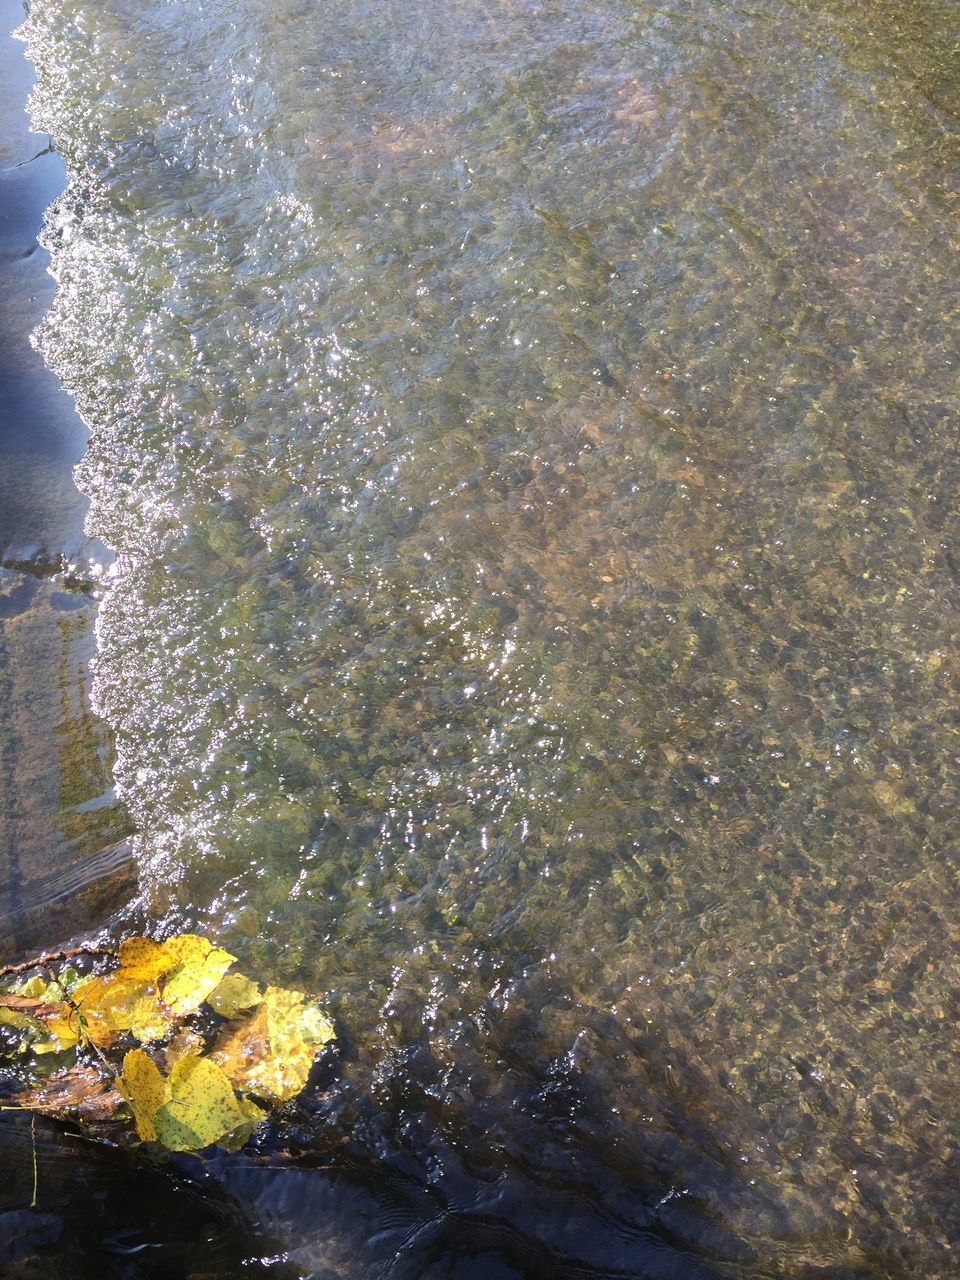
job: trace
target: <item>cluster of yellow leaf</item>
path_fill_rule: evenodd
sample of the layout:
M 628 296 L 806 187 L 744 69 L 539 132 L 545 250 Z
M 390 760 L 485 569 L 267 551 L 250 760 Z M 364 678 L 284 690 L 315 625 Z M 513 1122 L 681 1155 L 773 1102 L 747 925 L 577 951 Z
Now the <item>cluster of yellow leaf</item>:
M 198 935 L 182 935 L 160 943 L 141 936 L 121 943 L 118 968 L 104 975 L 82 978 L 64 973 L 52 982 L 33 977 L 15 992 L 0 994 L 0 1020 L 24 1032 L 24 1050 L 36 1055 L 61 1052 L 77 1045 L 91 1046 L 102 1062 L 120 1038 L 154 1046 L 152 1054 L 142 1047 L 129 1048 L 115 1082 L 132 1115 L 140 1138 L 176 1150 L 196 1150 L 216 1142 L 236 1146 L 246 1140 L 267 1113 L 253 1098 L 269 1105 L 287 1101 L 303 1089 L 318 1050 L 335 1036 L 333 1026 L 317 1005 L 298 992 L 270 986 L 264 990 L 244 975 L 226 972 L 236 958 Z M 227 1021 L 208 1055 L 202 1036 L 185 1021 L 205 1004 Z M 53 1075 L 52 1084 L 61 1083 L 60 1096 L 73 1097 L 86 1089 L 86 1068 L 73 1068 Z M 55 1091 L 49 1081 L 22 1102 L 50 1112 Z
M 164 1077 L 146 1051 L 134 1048 L 125 1055 L 119 1087 L 132 1112 L 138 1134 L 144 1141 L 159 1142 L 169 1150 L 198 1150 L 215 1143 L 236 1146 L 242 1145 L 266 1115 L 266 1111 L 247 1097 L 238 1097 L 225 1073 L 210 1059 L 190 1054 L 175 1061 L 168 1079 Z
M 119 968 L 107 974 L 77 980 L 67 987 L 35 977 L 22 987 L 18 995 L 37 998 L 33 1010 L 0 1009 L 0 1020 L 23 1026 L 23 1016 L 39 1019 L 46 1034 L 46 1040 L 32 1045 L 33 1052 L 65 1050 L 85 1040 L 102 1049 L 109 1049 L 120 1035 L 129 1033 L 144 1044 L 161 1040 L 169 1035 L 172 1023 L 197 1011 L 218 985 L 234 957 L 198 935 L 182 935 L 161 943 L 142 937 L 129 938 L 119 946 Z M 20 1012 L 20 1019 L 9 1016 Z

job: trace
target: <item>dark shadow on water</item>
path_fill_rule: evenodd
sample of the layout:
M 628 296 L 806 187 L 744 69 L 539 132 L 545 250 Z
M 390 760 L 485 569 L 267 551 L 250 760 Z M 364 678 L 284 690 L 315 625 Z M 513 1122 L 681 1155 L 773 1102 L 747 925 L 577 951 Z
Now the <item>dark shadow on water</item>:
M 7 1280 L 228 1280 L 248 1275 L 323 1280 L 724 1280 L 735 1276 L 761 1280 L 770 1275 L 749 1250 L 707 1219 L 693 1197 L 660 1195 L 648 1186 L 607 1183 L 590 1187 L 539 1184 L 529 1173 L 514 1169 L 487 1181 L 470 1176 L 454 1151 L 444 1150 L 427 1176 L 412 1154 L 373 1160 L 358 1151 L 280 1152 L 277 1133 L 260 1143 L 260 1150 L 237 1155 L 179 1156 L 159 1165 L 109 1143 L 95 1142 L 42 1117 L 7 1112 L 0 1119 L 0 1271 Z M 798 1259 L 792 1280 L 875 1280 L 884 1273 L 843 1267 L 826 1269 Z
M 298 1273 L 280 1261 L 269 1261 L 273 1245 L 249 1228 L 237 1204 L 212 1185 L 201 1185 L 165 1167 L 150 1165 L 109 1144 L 93 1143 L 40 1117 L 33 1126 L 29 1115 L 5 1112 L 0 1123 L 0 1273 L 8 1280 L 88 1280 L 185 1280 L 189 1277 L 275 1276 L 280 1280 Z M 36 1166 L 36 1205 L 31 1207 Z

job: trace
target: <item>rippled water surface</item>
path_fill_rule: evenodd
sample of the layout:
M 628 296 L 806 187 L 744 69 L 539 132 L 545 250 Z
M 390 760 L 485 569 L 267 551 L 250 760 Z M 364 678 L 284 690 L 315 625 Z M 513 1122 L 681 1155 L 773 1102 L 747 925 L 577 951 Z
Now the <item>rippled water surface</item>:
M 60 291 L 40 335 L 45 354 L 95 430 L 79 479 L 92 501 L 91 530 L 117 550 L 119 570 L 99 616 L 98 706 L 118 737 L 118 786 L 136 820 L 146 898 L 164 923 L 218 934 L 264 976 L 329 994 L 346 1048 L 288 1138 L 299 1162 L 284 1172 L 227 1160 L 222 1178 L 276 1228 L 304 1273 L 353 1277 L 950 1277 L 960 1228 L 958 733 L 957 133 L 960 27 L 952 2 L 420 0 L 203 0 L 35 0 L 26 30 L 39 78 L 33 118 L 58 141 L 73 182 L 48 219 Z

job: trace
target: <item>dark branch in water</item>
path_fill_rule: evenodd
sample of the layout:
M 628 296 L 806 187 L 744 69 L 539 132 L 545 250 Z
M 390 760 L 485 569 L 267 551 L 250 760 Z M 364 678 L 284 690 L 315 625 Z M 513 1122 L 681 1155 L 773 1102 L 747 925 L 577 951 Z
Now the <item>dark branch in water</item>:
M 57 149 L 52 139 L 48 138 L 48 142 L 46 146 L 29 158 L 7 167 L 6 172 L 11 172 L 19 168 L 24 167 L 37 159 L 49 154 L 55 153 Z
M 83 955 L 115 957 L 117 953 L 114 949 L 104 946 L 81 945 L 76 947 L 50 953 L 45 953 L 28 960 L 0 967 L 0 977 L 27 972 L 34 968 L 45 967 L 53 963 Z

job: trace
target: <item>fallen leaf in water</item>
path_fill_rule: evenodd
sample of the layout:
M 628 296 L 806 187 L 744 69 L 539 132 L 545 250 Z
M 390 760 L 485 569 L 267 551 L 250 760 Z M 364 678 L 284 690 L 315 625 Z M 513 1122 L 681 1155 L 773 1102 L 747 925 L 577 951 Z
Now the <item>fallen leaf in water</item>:
M 317 1053 L 321 1047 L 334 1037 L 333 1025 L 314 1002 L 307 1002 L 303 993 L 268 986 L 258 1009 L 250 1018 L 223 1036 L 212 1056 L 235 1084 L 259 1096 L 284 1102 L 296 1095 L 304 1086 Z
M 220 1015 L 229 1019 L 234 1019 L 242 1012 L 259 1004 L 262 998 L 259 986 L 241 974 L 227 974 L 209 996 L 206 1002 Z
M 45 1003 L 43 999 L 28 996 L 13 994 L 0 994 L 0 1009 L 6 1009 L 40 1016 L 44 1013 L 51 1014 L 56 1012 L 56 1007 Z
M 162 994 L 164 1002 L 175 1016 L 183 1016 L 197 1010 L 219 984 L 224 974 L 235 959 L 231 954 L 212 945 L 209 940 L 196 935 L 182 935 L 166 941 L 164 948 L 174 957 L 175 965 L 162 984 Z
M 120 1089 L 132 1112 L 139 1137 L 145 1141 L 157 1141 L 157 1133 L 154 1120 L 156 1113 L 169 1099 L 169 1088 L 157 1066 L 143 1049 L 133 1049 L 124 1056 L 122 1072 L 118 1082 Z
M 26 998 L 45 999 L 51 983 L 38 974 L 24 981 L 12 995 Z M 4 996 L 0 1001 L 0 1003 L 5 1002 L 10 996 Z
M 21 1031 L 40 1033 L 41 1029 L 39 1022 L 32 1015 L 21 1010 L 0 1006 L 0 1025 L 7 1025 Z
M 169 1019 L 155 990 L 142 980 L 126 977 L 121 969 L 112 974 L 86 979 L 75 988 L 72 999 L 83 1021 L 83 1032 L 100 1048 L 110 1047 L 120 1033 L 129 1031 L 139 1040 L 146 1043 L 164 1038 L 169 1030 Z M 69 1015 L 65 1022 L 70 1026 Z
M 250 1100 L 236 1098 L 232 1085 L 222 1070 L 210 1060 L 194 1054 L 179 1058 L 166 1080 L 146 1051 L 133 1049 L 125 1056 L 120 1086 L 134 1117 L 138 1134 L 145 1141 L 158 1141 L 171 1150 L 199 1150 L 214 1143 L 223 1142 L 232 1149 L 239 1149 L 267 1114 Z
M 78 1037 L 76 1018 L 71 1027 L 68 1017 L 70 1010 L 67 1004 L 48 1004 L 41 999 L 6 993 L 0 996 L 0 1025 L 8 1025 L 25 1033 L 26 1038 L 19 1051 L 41 1055 L 49 1053 L 59 1053 L 76 1045 Z
M 39 1043 L 34 1046 L 34 1052 L 61 1052 L 73 1047 L 79 1043 L 80 1022 L 79 1017 L 70 1005 L 64 1003 L 50 1016 L 45 1018 L 41 1026 L 46 1037 L 42 1049 Z
M 268 1115 L 266 1108 L 260 1106 L 251 1099 L 246 1097 L 242 1097 L 237 1100 L 242 1119 L 236 1128 L 219 1140 L 219 1144 L 229 1151 L 239 1150 L 245 1144 Z
M 167 946 L 144 937 L 134 937 L 121 942 L 119 950 L 120 972 L 126 977 L 147 982 L 155 982 L 178 964 L 177 958 Z
M 216 1142 L 237 1128 L 244 1118 L 236 1099 L 230 1081 L 217 1064 L 206 1058 L 184 1057 L 175 1064 L 168 1080 L 170 1099 L 154 1115 L 153 1122 L 159 1141 L 170 1150 L 200 1150 Z
M 15 1101 L 29 1110 L 60 1118 L 69 1117 L 91 1122 L 109 1119 L 114 1114 L 122 1099 L 111 1076 L 92 1066 L 77 1066 L 64 1071 L 30 1092 L 18 1096 Z

